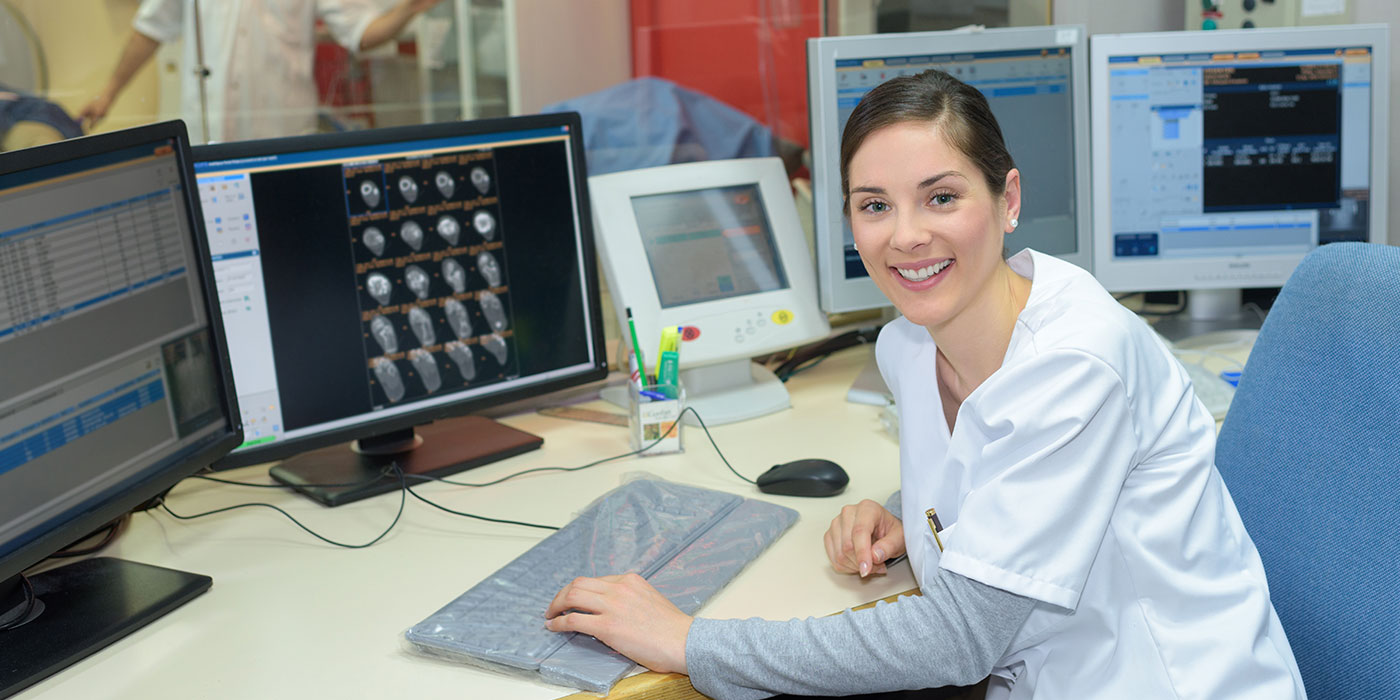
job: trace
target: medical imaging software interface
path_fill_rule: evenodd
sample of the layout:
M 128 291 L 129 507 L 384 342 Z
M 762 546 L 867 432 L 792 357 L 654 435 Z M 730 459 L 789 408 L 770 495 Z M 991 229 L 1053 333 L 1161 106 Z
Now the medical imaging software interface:
M 174 142 L 162 141 L 0 177 L 0 368 L 0 507 L 0 542 L 23 543 L 17 534 L 94 498 L 157 461 L 225 428 L 216 366 L 198 274 L 193 238 Z
M 544 381 L 594 365 L 588 341 L 589 318 L 568 131 L 558 128 L 286 153 L 195 164 L 245 433 L 243 448 L 349 426 L 363 421 Z
M 1075 162 L 1070 48 L 1054 48 L 933 55 L 837 59 L 835 75 L 839 132 L 843 131 L 852 111 L 867 92 L 889 79 L 933 69 L 943 70 L 983 92 L 1001 128 L 1009 150 L 1021 174 L 1023 199 L 1017 245 L 1030 247 L 1055 256 L 1077 252 L 1075 197 Z M 844 254 L 847 279 L 868 276 L 854 245 L 853 235 L 848 222 L 844 224 Z
M 1371 53 L 1367 48 L 1340 47 L 1323 49 L 1109 57 L 1111 233 L 1114 259 L 1196 258 L 1261 254 L 1301 254 L 1324 242 L 1367 240 L 1370 186 Z
M 735 186 L 632 197 L 632 205 L 661 305 L 665 308 L 731 297 L 786 289 L 788 285 L 758 185 Z

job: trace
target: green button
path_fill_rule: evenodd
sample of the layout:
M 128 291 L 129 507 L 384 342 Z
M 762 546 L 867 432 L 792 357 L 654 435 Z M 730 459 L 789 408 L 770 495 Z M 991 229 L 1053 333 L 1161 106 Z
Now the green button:
M 1202 23 L 1202 30 L 1214 30 L 1218 28 L 1217 22 L 1213 19 L 1205 19 Z
M 246 441 L 239 448 L 245 448 L 271 442 L 275 440 L 275 436 L 266 436 L 257 439 Z

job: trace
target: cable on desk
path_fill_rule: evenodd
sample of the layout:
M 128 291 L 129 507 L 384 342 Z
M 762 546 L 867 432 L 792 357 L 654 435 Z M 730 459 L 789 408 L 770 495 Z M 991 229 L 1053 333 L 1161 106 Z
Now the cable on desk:
M 377 474 L 360 481 L 349 483 L 332 483 L 300 484 L 296 487 L 281 482 L 271 483 L 251 483 L 218 478 L 201 474 L 197 474 L 187 477 L 224 484 L 254 488 L 354 488 L 367 486 L 378 481 L 398 467 L 395 464 L 383 466 Z
M 191 520 L 216 514 L 244 508 L 262 507 L 277 511 L 303 530 L 320 540 L 332 545 L 349 549 L 362 549 L 373 545 L 385 537 L 398 523 L 404 511 L 408 493 L 408 486 L 404 479 L 404 473 L 396 461 L 391 463 L 392 468 L 399 478 L 401 499 L 400 506 L 393 520 L 383 532 L 368 542 L 361 544 L 348 544 L 329 539 L 312 530 L 280 507 L 271 504 L 258 502 L 235 505 L 191 515 L 181 515 L 171 510 L 163 497 L 158 505 L 173 517 L 182 520 Z
M 837 351 L 863 344 L 874 343 L 882 327 L 876 326 L 872 328 L 853 330 L 823 340 L 796 350 L 791 357 L 772 371 L 783 382 L 798 371 L 811 367 L 801 367 L 815 359 L 826 357 Z
M 451 509 L 428 499 L 414 491 L 405 484 L 404 489 L 408 494 L 428 505 L 450 514 L 488 522 L 515 525 L 534 528 L 552 530 L 560 530 L 559 526 L 546 525 L 513 520 L 492 518 Z

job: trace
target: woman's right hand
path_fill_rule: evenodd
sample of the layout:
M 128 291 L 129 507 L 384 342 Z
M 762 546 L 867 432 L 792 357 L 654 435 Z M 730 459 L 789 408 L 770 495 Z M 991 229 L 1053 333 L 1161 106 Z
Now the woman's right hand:
M 824 538 L 826 550 L 832 566 L 837 572 L 849 574 L 854 573 L 864 577 L 874 573 L 885 574 L 885 561 L 906 553 L 902 522 L 880 504 L 867 498 L 859 503 L 845 506 L 831 524 Z

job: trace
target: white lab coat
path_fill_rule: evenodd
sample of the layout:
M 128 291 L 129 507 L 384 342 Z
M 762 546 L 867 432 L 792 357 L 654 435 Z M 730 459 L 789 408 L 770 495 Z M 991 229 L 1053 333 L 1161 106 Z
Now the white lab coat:
M 939 399 L 935 371 L 935 345 L 925 329 L 900 318 L 880 333 L 877 350 L 879 365 L 900 409 L 902 512 L 909 558 L 919 580 L 930 580 L 938 567 L 1038 601 L 994 671 L 988 700 L 1195 698 L 1205 700 L 1305 698 L 1296 663 L 1271 602 L 1261 562 L 1214 464 L 1215 422 L 1195 397 L 1185 372 L 1146 324 L 1118 304 L 1089 274 L 1063 261 L 1026 249 L 1009 260 L 1015 272 L 1033 280 L 1030 296 L 1016 323 L 1002 366 L 963 402 L 950 436 Z M 945 528 L 941 556 L 923 514 L 934 506 Z
M 210 73 L 205 83 L 209 121 L 207 135 L 212 142 L 314 133 L 316 126 L 317 93 L 313 76 L 315 21 L 320 17 L 339 44 L 357 51 L 363 32 L 379 13 L 375 0 L 198 0 L 203 56 Z M 194 40 L 194 8 L 197 0 L 142 0 L 132 26 L 140 33 L 164 43 L 184 37 L 182 66 L 182 113 L 195 144 L 204 141 L 198 79 L 193 70 L 199 64 Z

